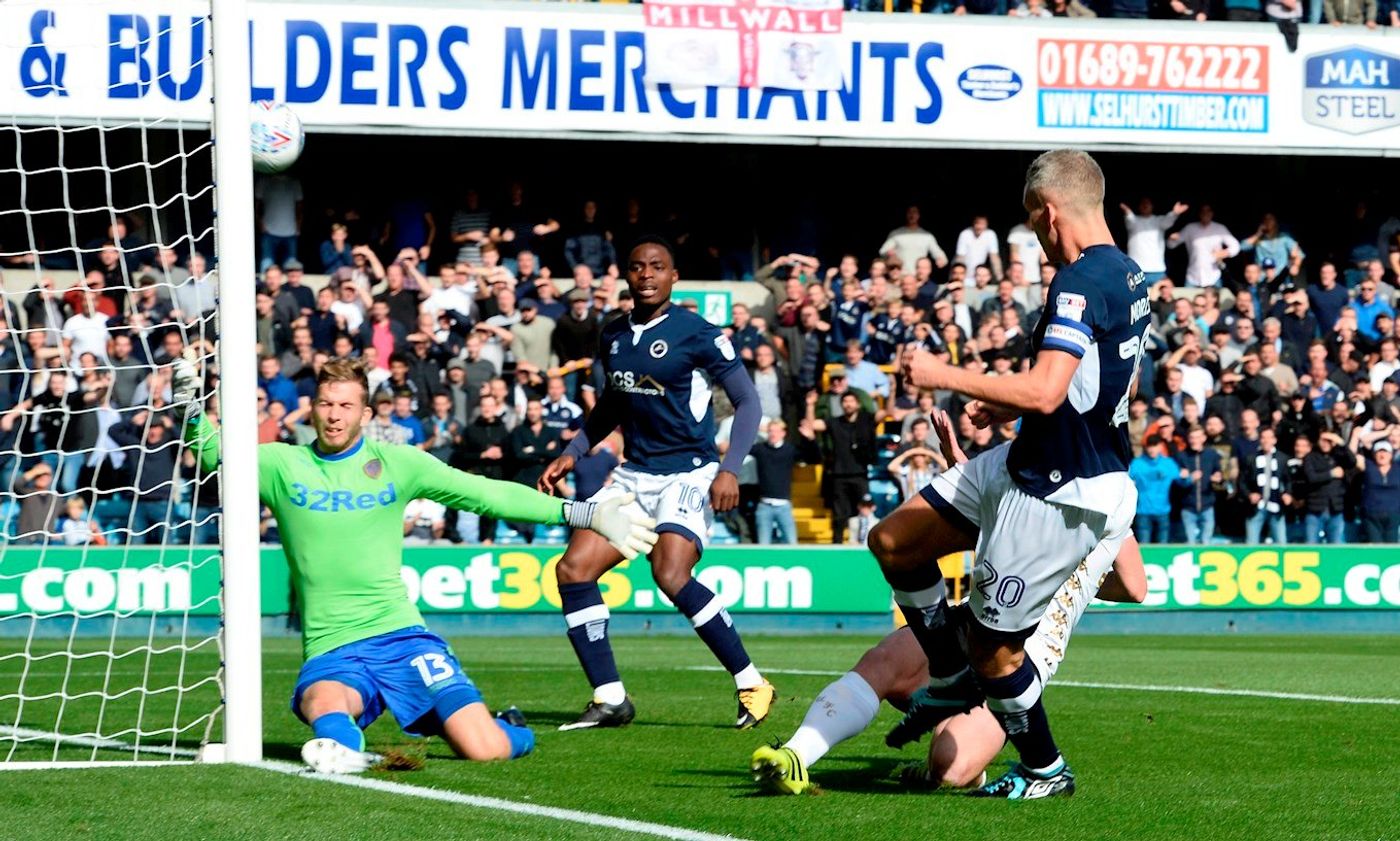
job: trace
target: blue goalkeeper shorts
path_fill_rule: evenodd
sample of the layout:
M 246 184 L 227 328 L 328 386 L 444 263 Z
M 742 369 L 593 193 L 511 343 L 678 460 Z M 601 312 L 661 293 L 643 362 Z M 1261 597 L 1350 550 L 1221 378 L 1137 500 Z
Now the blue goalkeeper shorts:
M 301 668 L 291 703 L 292 711 L 305 722 L 300 706 L 303 694 L 311 684 L 328 679 L 353 687 L 363 699 L 364 709 L 357 722 L 361 729 L 366 728 L 388 709 L 406 734 L 421 736 L 441 735 L 443 721 L 458 709 L 484 700 L 480 692 L 464 672 L 445 640 L 421 626 L 415 626 L 350 643 L 307 660 Z

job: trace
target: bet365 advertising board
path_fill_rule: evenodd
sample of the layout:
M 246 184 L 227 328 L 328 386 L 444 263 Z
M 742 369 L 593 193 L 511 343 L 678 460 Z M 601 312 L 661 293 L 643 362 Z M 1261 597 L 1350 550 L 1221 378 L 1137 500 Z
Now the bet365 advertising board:
M 1400 552 L 1394 547 L 1231 547 L 1145 547 L 1144 552 L 1149 593 L 1144 604 L 1132 610 L 1400 609 Z M 209 547 L 50 549 L 10 546 L 0 556 L 0 615 L 80 615 L 174 613 L 218 615 L 219 558 Z M 731 612 L 786 612 L 808 614 L 875 614 L 890 612 L 890 593 L 869 553 L 863 549 L 824 547 L 713 547 L 706 552 L 697 574 Z M 405 549 L 402 574 L 408 596 L 425 613 L 554 612 L 560 604 L 554 572 L 562 547 L 426 547 Z M 625 563 L 601 578 L 604 600 L 615 612 L 658 612 L 672 609 L 653 581 L 644 560 Z M 279 548 L 267 547 L 260 558 L 264 614 L 279 615 L 288 611 L 289 575 Z M 1124 609 L 1122 605 L 1099 604 L 1094 609 Z

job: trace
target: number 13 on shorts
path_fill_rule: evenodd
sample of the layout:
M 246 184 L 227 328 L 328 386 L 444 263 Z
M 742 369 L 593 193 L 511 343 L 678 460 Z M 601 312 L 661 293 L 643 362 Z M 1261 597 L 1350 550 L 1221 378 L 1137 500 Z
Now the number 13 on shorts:
M 425 686 L 431 686 L 453 676 L 455 672 L 453 666 L 443 655 L 435 653 L 426 653 L 413 658 L 410 662 L 418 671 L 423 681 Z

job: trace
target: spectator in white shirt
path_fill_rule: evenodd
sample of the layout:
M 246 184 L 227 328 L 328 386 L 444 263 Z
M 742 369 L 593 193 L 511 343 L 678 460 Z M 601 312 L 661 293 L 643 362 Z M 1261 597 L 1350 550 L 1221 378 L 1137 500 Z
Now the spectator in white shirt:
M 919 226 L 920 210 L 917 206 L 912 205 L 906 209 L 906 225 L 892 230 L 879 250 L 880 255 L 897 257 L 901 265 L 907 267 L 914 267 L 920 257 L 928 256 L 932 258 L 937 267 L 942 268 L 948 264 L 948 259 L 933 234 Z
M 990 268 L 995 279 L 1000 279 L 1002 275 L 1002 268 L 998 235 L 989 227 L 987 217 L 980 215 L 973 218 L 972 225 L 961 232 L 957 240 L 955 261 L 971 267 L 986 265 Z
M 432 500 L 419 498 L 410 501 L 404 508 L 403 531 L 405 544 L 430 545 L 444 540 L 446 506 Z
M 1196 287 L 1217 287 L 1221 281 L 1221 268 L 1224 260 L 1239 255 L 1240 243 L 1224 226 L 1213 221 L 1213 208 L 1209 205 L 1202 205 L 1199 210 L 1198 221 L 1189 224 L 1168 238 L 1168 247 L 1175 247 L 1185 244 L 1188 251 L 1188 265 L 1186 273 L 1186 285 Z
M 1379 345 L 1380 359 L 1371 367 L 1369 377 L 1373 390 L 1378 393 L 1382 390 L 1383 383 L 1400 370 L 1400 349 L 1395 338 L 1389 337 L 1382 339 Z
M 62 328 L 61 336 L 69 359 L 76 360 L 85 353 L 91 353 L 99 359 L 105 362 L 107 358 L 108 333 L 107 329 L 108 317 L 96 309 L 96 293 L 86 291 L 83 296 L 83 312 L 76 313 L 65 321 Z
M 345 332 L 356 336 L 364 320 L 366 308 L 365 299 L 369 298 L 368 293 L 351 281 L 342 281 L 337 288 L 337 298 L 331 305 L 331 312 L 340 318 L 343 322 Z
M 1148 284 L 1155 284 L 1167 275 L 1164 256 L 1166 244 L 1166 233 L 1176 222 L 1179 216 L 1189 208 L 1189 204 L 1177 202 L 1169 214 L 1153 215 L 1154 205 L 1149 197 L 1141 197 L 1136 214 L 1125 204 L 1120 204 L 1127 233 L 1127 253 L 1142 269 Z
M 1211 371 L 1200 364 L 1202 355 L 1199 341 L 1194 334 L 1188 334 L 1186 343 L 1167 359 L 1167 366 L 1179 371 L 1182 375 L 1181 391 L 1193 398 L 1198 406 L 1205 406 L 1207 398 L 1213 394 L 1215 381 Z
M 1006 237 L 1011 263 L 1020 263 L 1023 268 L 1023 276 L 1034 284 L 1039 281 L 1042 266 L 1046 261 L 1043 249 L 1036 234 L 1027 221 L 1012 227 Z

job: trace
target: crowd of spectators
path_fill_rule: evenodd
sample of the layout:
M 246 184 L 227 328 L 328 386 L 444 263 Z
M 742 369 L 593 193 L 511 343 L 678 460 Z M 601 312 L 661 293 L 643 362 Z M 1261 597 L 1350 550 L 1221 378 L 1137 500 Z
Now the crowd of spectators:
M 1394 311 L 1400 267 L 1400 220 L 1360 227 L 1350 242 L 1313 257 L 1271 213 L 1244 231 L 1216 221 L 1211 206 L 1174 205 L 1164 214 L 1144 198 L 1119 207 L 1129 253 L 1144 270 L 1153 315 L 1127 425 L 1139 498 L 1138 537 L 1156 541 L 1395 542 L 1400 521 L 1400 477 L 1390 469 L 1400 438 L 1400 338 Z M 609 225 L 593 201 L 565 223 L 535 209 L 517 184 L 494 206 L 469 189 L 442 230 L 423 202 L 399 201 L 374 229 L 347 215 L 301 243 L 303 198 L 294 180 L 281 175 L 259 184 L 262 242 L 257 297 L 258 440 L 307 443 L 315 374 L 331 356 L 360 356 L 371 367 L 371 439 L 417 446 L 457 468 L 530 485 L 577 432 L 602 386 L 595 350 L 602 325 L 629 312 L 632 302 L 619 271 L 627 241 L 655 225 L 632 204 Z M 924 229 L 913 205 L 884 240 L 826 265 L 810 254 L 771 255 L 753 277 L 762 292 L 733 305 L 726 329 L 754 380 L 765 415 L 761 435 L 740 475 L 744 505 L 716 525 L 720 540 L 795 543 L 794 474 L 800 464 L 818 464 L 834 542 L 861 542 L 875 520 L 947 468 L 931 426 L 936 409 L 948 410 L 969 456 L 1015 437 L 1016 423 L 976 430 L 952 393 L 919 391 L 897 376 L 899 354 L 914 345 L 990 377 L 1024 369 L 1053 269 L 1024 221 L 1000 235 L 981 214 L 946 239 Z M 218 477 L 201 474 L 183 446 L 170 402 L 169 362 L 191 346 L 203 356 L 213 386 L 216 285 L 203 257 L 145 244 L 119 220 L 92 249 L 80 283 L 60 292 L 45 275 L 26 294 L 8 296 L 0 318 L 0 471 L 7 536 L 28 542 L 207 542 L 215 536 Z M 409 542 L 559 541 L 564 530 L 494 522 L 416 501 L 405 514 L 404 533 Z M 578 465 L 566 492 L 589 496 L 625 456 L 624 443 L 612 438 Z M 727 446 L 730 408 L 720 390 L 714 395 L 721 451 Z M 300 258 L 320 259 L 313 282 Z M 263 539 L 278 539 L 270 518 Z

